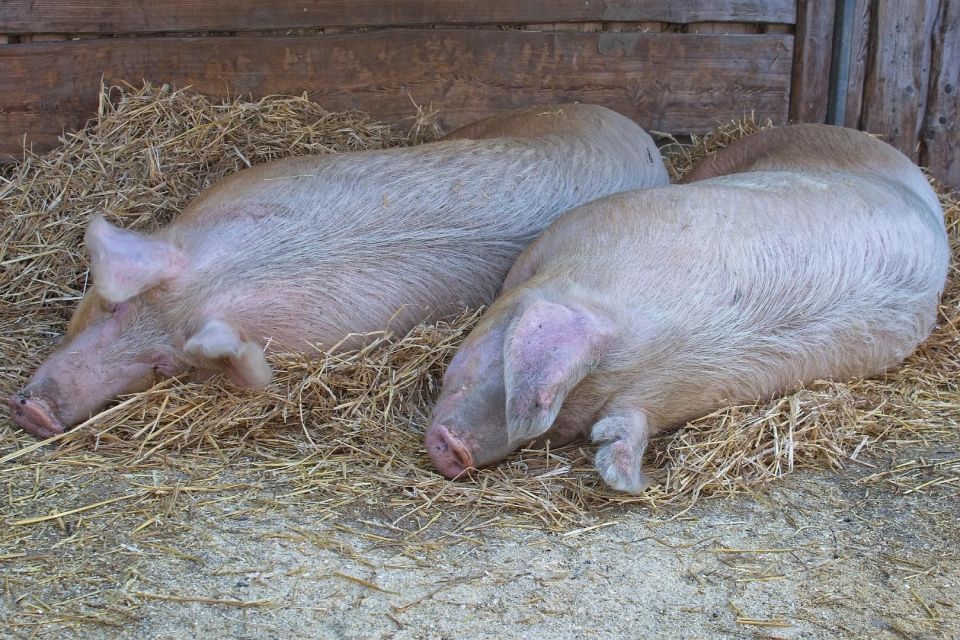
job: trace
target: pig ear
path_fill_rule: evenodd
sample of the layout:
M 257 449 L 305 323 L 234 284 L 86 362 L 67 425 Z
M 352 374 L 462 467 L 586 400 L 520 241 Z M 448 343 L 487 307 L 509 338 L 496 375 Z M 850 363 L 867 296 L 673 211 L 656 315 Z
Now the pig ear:
M 183 259 L 178 249 L 168 242 L 152 238 L 142 234 L 117 228 L 109 223 L 101 216 L 97 215 L 91 221 L 85 235 L 85 243 L 91 258 L 91 270 L 95 287 L 101 296 L 111 303 L 123 302 L 176 275 L 183 265 Z
M 509 333 L 504 347 L 507 429 L 511 441 L 521 441 L 538 437 L 549 429 L 559 412 L 567 393 L 579 383 L 597 365 L 613 331 L 612 323 L 581 307 L 571 307 L 539 300 L 526 308 Z
M 223 320 L 211 319 L 185 343 L 184 352 L 205 362 L 208 367 L 220 370 L 237 385 L 244 388 L 264 388 L 272 379 L 272 370 L 264 355 L 262 348 L 254 342 L 243 339 L 235 328 Z

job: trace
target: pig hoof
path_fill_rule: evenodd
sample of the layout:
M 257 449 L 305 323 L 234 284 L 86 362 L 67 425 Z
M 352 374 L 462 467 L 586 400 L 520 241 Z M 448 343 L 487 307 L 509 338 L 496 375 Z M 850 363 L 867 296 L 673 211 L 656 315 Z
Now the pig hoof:
M 439 425 L 431 428 L 426 435 L 426 446 L 429 454 L 439 472 L 446 477 L 452 479 L 463 474 L 466 470 L 475 468 L 473 457 L 469 449 L 461 438 L 451 432 L 446 426 Z
M 638 495 L 650 485 L 649 479 L 641 469 L 640 457 L 636 455 L 630 443 L 619 440 L 614 442 L 600 446 L 597 451 L 595 458 L 595 466 L 603 479 L 612 489 Z
M 647 440 L 646 421 L 640 413 L 632 413 L 627 415 L 607 417 L 595 424 L 591 432 L 591 440 L 599 446 L 595 458 L 595 465 L 603 480 L 613 489 L 639 495 L 649 484 L 649 480 L 640 467 Z
M 641 493 L 650 483 L 646 475 L 640 468 L 649 433 L 646 415 L 641 411 L 626 411 L 620 414 L 607 416 L 595 424 L 590 432 L 590 438 L 598 447 L 594 463 L 604 481 L 613 489 L 630 493 Z
M 15 393 L 8 401 L 13 421 L 25 431 L 38 438 L 48 438 L 63 433 L 65 429 L 54 417 L 46 403 L 39 399 L 26 397 Z

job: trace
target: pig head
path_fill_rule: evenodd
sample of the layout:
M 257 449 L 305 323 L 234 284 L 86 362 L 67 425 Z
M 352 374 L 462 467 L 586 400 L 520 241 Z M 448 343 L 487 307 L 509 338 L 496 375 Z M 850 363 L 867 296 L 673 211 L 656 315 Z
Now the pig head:
M 576 303 L 557 303 L 538 298 L 518 299 L 507 295 L 492 306 L 481 323 L 468 337 L 450 364 L 444 376 L 442 393 L 435 406 L 426 438 L 426 447 L 437 469 L 451 479 L 467 470 L 495 463 L 529 442 L 549 439 L 553 446 L 560 446 L 580 435 L 579 418 L 560 414 L 569 393 L 600 365 L 615 333 L 614 323 L 602 314 Z
M 191 324 L 173 320 L 181 308 L 189 304 L 190 283 L 185 256 L 171 240 L 118 229 L 98 216 L 93 219 L 85 236 L 94 284 L 75 311 L 61 345 L 37 370 L 25 387 L 8 399 L 13 419 L 21 428 L 38 437 L 51 437 L 95 414 L 117 395 L 145 390 L 160 378 L 180 374 L 192 366 L 223 371 L 242 387 L 264 386 L 272 374 L 259 345 L 240 337 L 240 332 L 225 319 L 205 318 L 193 323 L 194 332 L 188 333 Z

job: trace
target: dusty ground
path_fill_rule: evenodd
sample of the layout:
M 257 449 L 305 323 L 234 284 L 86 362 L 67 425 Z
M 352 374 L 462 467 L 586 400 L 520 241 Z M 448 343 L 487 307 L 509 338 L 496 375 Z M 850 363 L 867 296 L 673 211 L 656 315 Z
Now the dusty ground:
M 800 472 L 749 496 L 703 501 L 685 513 L 659 514 L 635 505 L 598 518 L 590 525 L 560 533 L 547 532 L 532 524 L 522 527 L 476 522 L 476 528 L 458 526 L 467 513 L 399 512 L 384 508 L 332 510 L 329 501 L 312 502 L 309 495 L 292 495 L 285 477 L 237 463 L 223 469 L 215 491 L 191 492 L 190 478 L 179 472 L 181 491 L 153 497 L 161 507 L 153 523 L 136 516 L 99 518 L 96 509 L 24 526 L 24 544 L 0 551 L 3 593 L 0 603 L 0 628 L 13 637 L 70 638 L 799 638 L 960 638 L 960 504 L 955 482 L 908 494 L 871 474 L 879 469 L 851 469 L 844 473 Z M 4 499 L 17 516 L 30 514 L 30 495 L 56 493 L 59 482 L 89 482 L 86 503 L 140 494 L 151 486 L 168 486 L 175 477 L 126 475 L 84 477 L 82 468 L 52 477 L 43 471 Z M 943 447 L 912 452 L 887 466 L 956 459 L 960 449 Z M 19 554 L 41 555 L 37 547 L 55 550 L 43 572 Z M 58 580 L 58 572 L 75 576 L 80 565 L 84 579 Z

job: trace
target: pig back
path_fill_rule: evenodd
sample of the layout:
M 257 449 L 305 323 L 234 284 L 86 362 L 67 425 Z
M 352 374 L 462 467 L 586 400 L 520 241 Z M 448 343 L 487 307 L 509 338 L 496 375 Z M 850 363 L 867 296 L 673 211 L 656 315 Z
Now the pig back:
M 495 115 L 467 125 L 451 132 L 443 140 L 514 138 L 527 140 L 557 137 L 567 141 L 579 140 L 586 144 L 579 145 L 582 153 L 583 147 L 598 147 L 609 153 L 621 153 L 621 161 L 628 166 L 645 167 L 654 172 L 664 185 L 670 181 L 660 159 L 659 150 L 649 134 L 630 119 L 608 108 L 599 105 L 569 103 L 558 105 L 528 108 Z M 574 147 L 569 152 L 577 152 Z
M 335 342 L 348 333 L 392 328 L 401 332 L 417 321 L 489 302 L 517 254 L 554 218 L 569 209 L 609 193 L 664 184 L 668 182 L 660 155 L 625 154 L 623 133 L 599 131 L 591 133 L 549 134 L 526 138 L 454 139 L 417 147 L 298 158 L 274 162 L 242 171 L 213 186 L 162 232 L 190 257 L 189 281 L 185 286 L 186 306 L 196 303 L 215 315 L 241 314 L 255 327 L 251 333 L 272 337 L 278 343 Z M 629 123 L 635 129 L 633 141 L 653 144 L 641 128 Z
M 704 159 L 682 179 L 681 183 L 689 183 L 717 176 L 754 171 L 802 171 L 819 172 L 834 171 L 866 178 L 879 178 L 898 184 L 926 203 L 932 215 L 942 223 L 938 198 L 925 177 L 912 161 L 892 146 L 863 131 L 824 124 L 796 124 L 788 126 L 768 128 L 740 139 Z
M 548 229 L 517 263 L 539 255 L 540 265 L 531 281 L 547 289 L 562 281 L 576 283 L 576 290 L 624 326 L 624 340 L 606 358 L 616 375 L 600 374 L 584 384 L 601 386 L 591 397 L 626 394 L 660 425 L 679 423 L 729 403 L 754 401 L 820 379 L 876 375 L 903 360 L 933 330 L 950 254 L 942 224 L 933 221 L 925 203 L 896 182 L 836 172 L 752 172 L 715 178 L 694 184 L 611 196 L 571 212 Z

